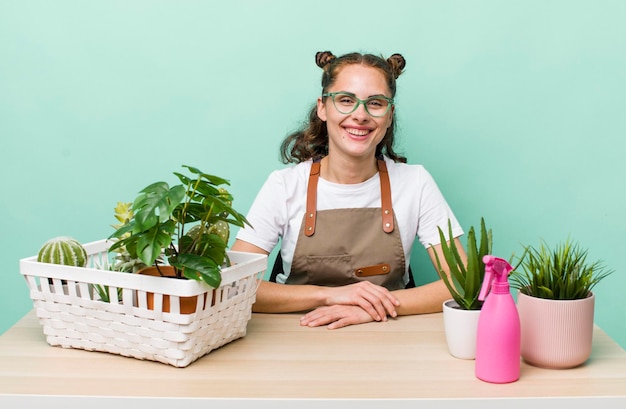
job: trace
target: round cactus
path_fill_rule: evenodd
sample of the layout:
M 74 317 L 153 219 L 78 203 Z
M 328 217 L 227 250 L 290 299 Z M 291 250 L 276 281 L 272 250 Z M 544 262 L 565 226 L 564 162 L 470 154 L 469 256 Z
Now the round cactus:
M 40 262 L 73 266 L 84 267 L 87 265 L 87 253 L 83 246 L 76 240 L 70 237 L 62 236 L 48 240 L 39 251 L 37 260 Z
M 203 234 L 215 234 L 227 245 L 229 240 L 230 232 L 230 227 L 228 223 L 219 219 L 218 221 L 205 227 L 203 231 L 200 225 L 195 225 L 188 231 L 187 235 L 193 239 L 196 239 L 202 230 Z
M 227 246 L 230 234 L 230 225 L 226 222 L 222 220 L 218 220 L 218 221 L 211 225 L 209 229 L 209 233 L 217 234 Z

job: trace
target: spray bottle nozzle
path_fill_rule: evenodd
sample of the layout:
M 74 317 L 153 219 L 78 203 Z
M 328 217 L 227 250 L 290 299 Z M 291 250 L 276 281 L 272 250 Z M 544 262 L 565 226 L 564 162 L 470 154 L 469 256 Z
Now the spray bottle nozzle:
M 478 299 L 483 302 L 491 287 L 492 282 L 508 284 L 508 275 L 514 269 L 506 260 L 490 255 L 486 255 L 482 258 L 485 265 L 485 274 Z

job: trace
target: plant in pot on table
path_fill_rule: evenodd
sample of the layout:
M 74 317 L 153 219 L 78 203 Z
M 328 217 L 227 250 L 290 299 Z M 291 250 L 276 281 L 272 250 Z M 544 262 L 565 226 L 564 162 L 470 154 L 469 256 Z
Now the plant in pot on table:
M 483 257 L 492 253 L 492 229 L 487 230 L 484 219 L 481 217 L 480 236 L 478 243 L 474 226 L 470 227 L 467 238 L 467 261 L 462 259 L 453 239 L 448 242 L 442 229 L 438 227 L 440 237 L 443 256 L 450 270 L 450 277 L 445 273 L 441 261 L 435 252 L 435 257 L 438 274 L 450 292 L 453 298 L 444 302 L 443 309 L 444 328 L 449 351 L 453 356 L 463 359 L 475 359 L 476 335 L 479 315 L 483 302 L 478 300 L 485 271 Z M 448 221 L 448 237 L 452 238 L 452 229 L 450 221 Z
M 592 291 L 595 285 L 612 273 L 601 261 L 589 262 L 587 259 L 588 251 L 569 238 L 552 249 L 543 240 L 538 247 L 526 246 L 517 268 L 511 275 L 511 286 L 518 290 L 517 303 L 521 326 L 521 355 L 526 362 L 535 366 L 558 369 L 570 368 L 583 364 L 591 355 L 593 331 L 595 295 Z
M 205 173 L 196 168 L 185 165 L 190 175 L 174 172 L 181 183 L 172 187 L 162 181 L 151 184 L 140 191 L 132 205 L 131 217 L 115 230 L 109 238 L 116 242 L 109 248 L 109 252 L 117 252 L 126 258 L 139 260 L 148 267 L 139 271 L 140 274 L 156 275 L 181 279 L 191 279 L 201 281 L 214 288 L 218 288 L 221 282 L 221 269 L 230 265 L 227 253 L 230 225 L 242 226 L 249 224 L 245 217 L 232 208 L 232 195 L 219 185 L 230 184 L 225 179 Z M 163 299 L 164 311 L 168 310 L 168 300 Z

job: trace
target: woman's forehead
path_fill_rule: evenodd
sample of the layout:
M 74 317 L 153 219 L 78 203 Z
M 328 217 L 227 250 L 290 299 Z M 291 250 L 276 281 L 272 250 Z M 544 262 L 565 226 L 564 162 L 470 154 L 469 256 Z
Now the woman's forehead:
M 349 91 L 357 95 L 365 93 L 365 96 L 383 94 L 387 96 L 390 92 L 384 73 L 379 69 L 359 64 L 351 64 L 343 67 L 339 70 L 334 83 L 330 88 L 334 91 L 338 90 Z

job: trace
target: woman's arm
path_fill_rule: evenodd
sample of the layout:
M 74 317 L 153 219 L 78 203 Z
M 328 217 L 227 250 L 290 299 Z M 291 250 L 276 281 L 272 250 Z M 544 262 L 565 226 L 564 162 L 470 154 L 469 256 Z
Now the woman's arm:
M 393 294 L 399 299 L 400 303 L 397 309 L 398 315 L 410 315 L 439 312 L 442 311 L 442 306 L 443 302 L 451 298 L 451 294 L 445 285 L 442 279 L 414 288 L 394 291 Z M 436 253 L 446 274 L 450 277 L 450 270 L 445 261 L 441 248 L 441 244 L 432 247 L 427 250 L 430 258 L 436 270 L 438 269 L 435 256 Z M 465 265 L 467 262 L 467 257 L 464 249 L 458 238 L 454 238 L 461 259 Z
M 278 313 L 308 311 L 322 306 L 339 305 L 352 305 L 361 307 L 375 320 L 384 320 L 388 316 L 396 316 L 396 307 L 399 301 L 385 288 L 366 281 L 339 287 L 330 287 L 310 285 L 287 285 L 270 282 L 263 280 L 257 290 L 256 301 L 252 308 L 254 312 Z M 268 254 L 268 252 L 256 246 L 241 240 L 236 240 L 231 249 L 235 251 L 239 251 Z

